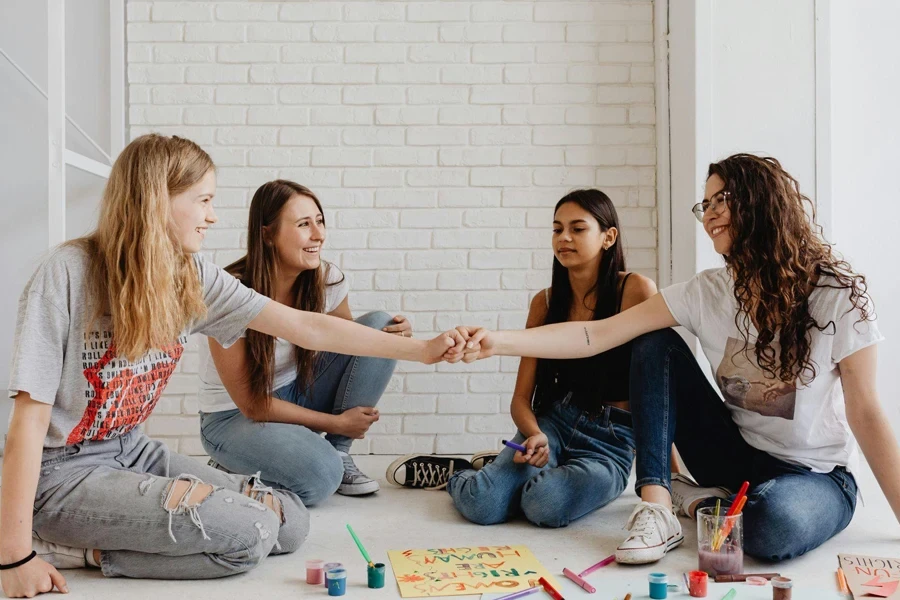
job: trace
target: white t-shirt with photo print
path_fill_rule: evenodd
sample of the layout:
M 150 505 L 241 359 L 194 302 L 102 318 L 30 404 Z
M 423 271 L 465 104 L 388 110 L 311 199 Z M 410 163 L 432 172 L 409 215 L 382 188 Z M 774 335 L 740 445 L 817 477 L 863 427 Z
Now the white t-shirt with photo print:
M 749 349 L 745 349 L 743 338 L 735 324 L 738 305 L 733 293 L 734 281 L 729 269 L 722 267 L 701 272 L 688 281 L 665 288 L 661 293 L 675 320 L 698 338 L 726 404 L 747 443 L 784 461 L 808 467 L 815 472 L 826 473 L 841 465 L 852 472 L 858 469 L 858 447 L 848 425 L 838 363 L 851 354 L 883 339 L 874 320 L 860 321 L 860 312 L 850 303 L 850 290 L 833 287 L 815 287 L 809 298 L 809 314 L 823 329 L 811 328 L 810 358 L 816 367 L 816 377 L 804 385 L 798 380 L 792 385 L 781 382 L 759 367 L 754 351 L 755 331 L 751 324 Z M 838 285 L 833 278 L 823 276 L 818 286 Z M 773 347 L 778 356 L 777 339 Z

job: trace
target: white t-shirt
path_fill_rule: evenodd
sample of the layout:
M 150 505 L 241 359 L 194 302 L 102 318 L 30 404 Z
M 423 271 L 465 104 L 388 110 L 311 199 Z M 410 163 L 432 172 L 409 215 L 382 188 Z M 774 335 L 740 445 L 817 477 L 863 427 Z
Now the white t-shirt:
M 209 351 L 208 343 L 200 343 L 200 366 L 199 375 L 201 382 L 198 394 L 200 412 L 210 413 L 236 409 L 236 405 L 228 393 L 217 371 Z M 296 363 L 293 344 L 286 340 L 275 337 L 273 385 L 273 391 L 285 386 L 296 379 Z M 349 289 L 349 283 L 340 270 L 331 263 L 326 275 L 325 302 L 324 312 L 329 313 L 335 310 L 347 296 Z M 327 263 L 323 263 L 320 268 L 324 268 Z
M 734 280 L 728 269 L 724 267 L 701 272 L 688 281 L 668 287 L 661 292 L 675 320 L 699 339 L 727 406 L 747 443 L 784 461 L 808 467 L 815 472 L 827 473 L 839 465 L 857 471 L 858 448 L 847 421 L 838 363 L 848 356 L 883 339 L 874 320 L 859 322 L 861 313 L 850 304 L 850 290 L 816 286 L 809 298 L 809 311 L 814 320 L 823 327 L 832 322 L 823 332 L 811 328 L 810 357 L 817 369 L 816 378 L 804 385 L 797 381 L 794 386 L 780 382 L 759 367 L 753 346 L 756 331 L 751 323 L 749 349 L 745 354 L 743 339 L 735 324 L 738 305 L 733 294 Z M 833 278 L 825 277 L 819 285 L 837 285 Z M 779 349 L 777 338 L 772 344 L 777 356 Z

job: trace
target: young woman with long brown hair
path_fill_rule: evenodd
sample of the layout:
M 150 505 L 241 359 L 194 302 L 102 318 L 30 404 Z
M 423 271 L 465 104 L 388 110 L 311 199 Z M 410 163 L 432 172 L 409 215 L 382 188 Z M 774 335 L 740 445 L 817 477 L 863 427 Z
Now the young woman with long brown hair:
M 212 338 L 202 351 L 200 401 L 202 443 L 217 467 L 240 473 L 260 473 L 264 482 L 296 493 L 307 507 L 318 503 L 337 492 L 346 495 L 366 495 L 379 490 L 379 484 L 358 469 L 349 454 L 353 439 L 361 439 L 379 416 L 376 406 L 393 373 L 396 360 L 334 353 L 318 353 L 262 333 L 248 331 L 246 336 L 227 349 Z M 247 254 L 225 269 L 248 287 L 283 304 L 303 310 L 354 320 L 349 306 L 348 283 L 338 267 L 319 258 L 326 238 L 326 222 L 320 201 L 310 189 L 291 181 L 277 180 L 261 185 L 252 198 L 249 214 Z M 356 323 L 405 337 L 412 336 L 409 320 L 378 311 L 359 316 Z
M 493 332 L 463 328 L 475 353 L 561 358 L 588 357 L 633 340 L 630 379 L 631 405 L 637 449 L 637 489 L 642 499 L 628 522 L 630 536 L 617 548 L 616 559 L 627 564 L 657 561 L 684 540 L 675 512 L 692 518 L 699 507 L 714 506 L 718 498 L 731 500 L 743 481 L 751 483 L 744 514 L 744 550 L 752 556 L 775 561 L 798 556 L 819 546 L 848 526 L 856 507 L 857 439 L 896 516 L 900 519 L 900 448 L 878 400 L 875 385 L 876 343 L 882 340 L 864 278 L 833 252 L 815 224 L 813 208 L 794 180 L 775 159 L 739 153 L 709 167 L 704 200 L 693 208 L 726 266 L 702 272 L 688 281 L 668 287 L 640 305 L 604 320 L 550 325 L 523 331 Z M 725 402 L 720 399 L 686 345 L 670 327 L 681 325 L 698 337 Z M 670 477 L 670 451 L 673 441 L 697 483 L 683 476 Z
M 501 523 L 521 515 L 530 522 L 541 527 L 563 527 L 618 498 L 627 485 L 634 458 L 635 445 L 629 409 L 629 383 L 627 375 L 631 358 L 631 344 L 624 344 L 600 355 L 574 360 L 521 359 L 510 411 L 517 430 L 513 441 L 524 446 L 525 452 L 507 448 L 498 453 L 478 453 L 470 462 L 462 458 L 421 455 L 402 456 L 388 468 L 387 479 L 402 486 L 448 490 L 457 510 L 468 520 L 483 525 Z M 637 305 L 657 292 L 651 279 L 627 271 L 618 214 L 609 196 L 595 188 L 572 191 L 558 201 L 553 214 L 551 243 L 554 257 L 551 286 L 534 295 L 525 327 L 538 327 L 545 324 L 603 319 Z
M 188 139 L 147 134 L 132 141 L 115 161 L 103 196 L 98 227 L 92 235 L 57 247 L 38 268 L 20 298 L 9 390 L 15 401 L 4 454 L 0 506 L 0 583 L 8 597 L 30 596 L 56 588 L 67 592 L 66 582 L 55 568 L 96 566 L 107 576 L 182 579 L 216 578 L 252 569 L 271 552 L 292 552 L 308 533 L 309 514 L 295 493 L 268 488 L 255 476 L 233 476 L 168 450 L 166 444 L 148 439 L 137 427 L 149 416 L 178 363 L 189 333 L 204 333 L 228 347 L 248 328 L 283 338 L 307 349 L 435 362 L 444 357 L 457 361 L 463 345 L 458 333 L 440 335 L 429 342 L 401 338 L 329 316 L 301 311 L 270 301 L 198 255 L 206 230 L 217 220 L 211 204 L 215 191 L 215 168 L 207 153 Z

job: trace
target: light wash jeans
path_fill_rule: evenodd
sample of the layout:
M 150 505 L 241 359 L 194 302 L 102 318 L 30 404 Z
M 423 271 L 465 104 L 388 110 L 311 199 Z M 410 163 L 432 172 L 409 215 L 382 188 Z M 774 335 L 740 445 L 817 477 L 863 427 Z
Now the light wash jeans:
M 294 552 L 301 544 L 309 532 L 309 513 L 295 494 L 285 491 L 273 491 L 283 508 L 283 520 L 273 511 L 244 494 L 248 485 L 253 486 L 255 477 L 229 475 L 189 457 L 171 452 L 164 443 L 152 440 L 136 429 L 120 437 L 44 450 L 33 516 L 33 535 L 43 540 L 77 548 L 100 549 L 103 575 L 163 579 L 203 579 L 221 577 L 247 571 L 261 562 L 269 554 Z M 194 509 L 181 507 L 173 511 L 166 508 L 169 489 L 176 480 L 201 482 L 213 485 L 213 491 Z
M 728 409 L 714 390 L 683 339 L 674 330 L 666 329 L 637 337 L 633 343 L 630 381 L 631 407 L 637 444 L 636 485 L 638 493 L 644 485 L 670 486 L 670 458 L 673 441 L 690 472 L 702 487 L 722 486 L 736 492 L 745 480 L 751 483 L 743 512 L 745 553 L 760 559 L 778 561 L 796 557 L 817 547 L 847 527 L 855 511 L 857 487 L 854 477 L 843 467 L 837 467 L 829 473 L 814 473 L 809 468 L 785 462 L 751 446 L 744 440 Z M 715 498 L 710 498 L 699 506 L 715 506 Z
M 549 440 L 550 456 L 548 464 L 542 468 L 512 462 L 515 450 L 505 447 L 495 460 L 480 470 L 458 471 L 451 476 L 447 488 L 457 509 L 467 520 L 484 525 L 501 523 L 521 513 L 533 524 L 544 527 L 561 527 L 615 500 L 626 487 L 635 451 L 631 428 L 608 422 L 608 414 L 593 418 L 575 406 L 556 404 L 544 415 L 538 417 L 538 424 Z M 512 440 L 522 444 L 525 438 L 520 432 Z
M 331 496 L 342 482 L 343 464 L 339 451 L 348 452 L 353 440 L 347 437 L 329 434 L 323 438 L 320 433 L 300 425 L 270 422 L 262 423 L 249 420 L 238 409 L 201 414 L 201 437 L 204 448 L 214 460 L 228 470 L 239 473 L 261 473 L 262 480 L 273 487 L 287 489 L 297 494 L 306 506 L 312 506 Z M 339 414 L 353 407 L 371 407 L 376 405 L 387 386 L 396 365 L 396 360 L 368 357 L 360 357 L 322 352 L 318 358 L 312 389 L 300 390 L 293 382 L 274 392 L 274 396 L 315 411 Z M 392 317 L 384 312 L 370 312 L 356 319 L 357 323 L 380 330 L 392 322 Z

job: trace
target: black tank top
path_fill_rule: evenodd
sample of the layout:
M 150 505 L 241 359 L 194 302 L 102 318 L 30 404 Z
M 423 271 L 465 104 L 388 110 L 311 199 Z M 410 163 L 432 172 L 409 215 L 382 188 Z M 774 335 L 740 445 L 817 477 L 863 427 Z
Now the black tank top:
M 597 355 L 580 359 L 548 360 L 553 376 L 547 389 L 536 389 L 533 404 L 536 415 L 545 412 L 557 403 L 566 402 L 590 413 L 598 413 L 603 405 L 613 402 L 629 401 L 629 378 L 632 342 L 628 342 Z M 623 279 L 620 290 L 616 313 L 621 312 L 625 283 L 630 275 L 628 272 Z

